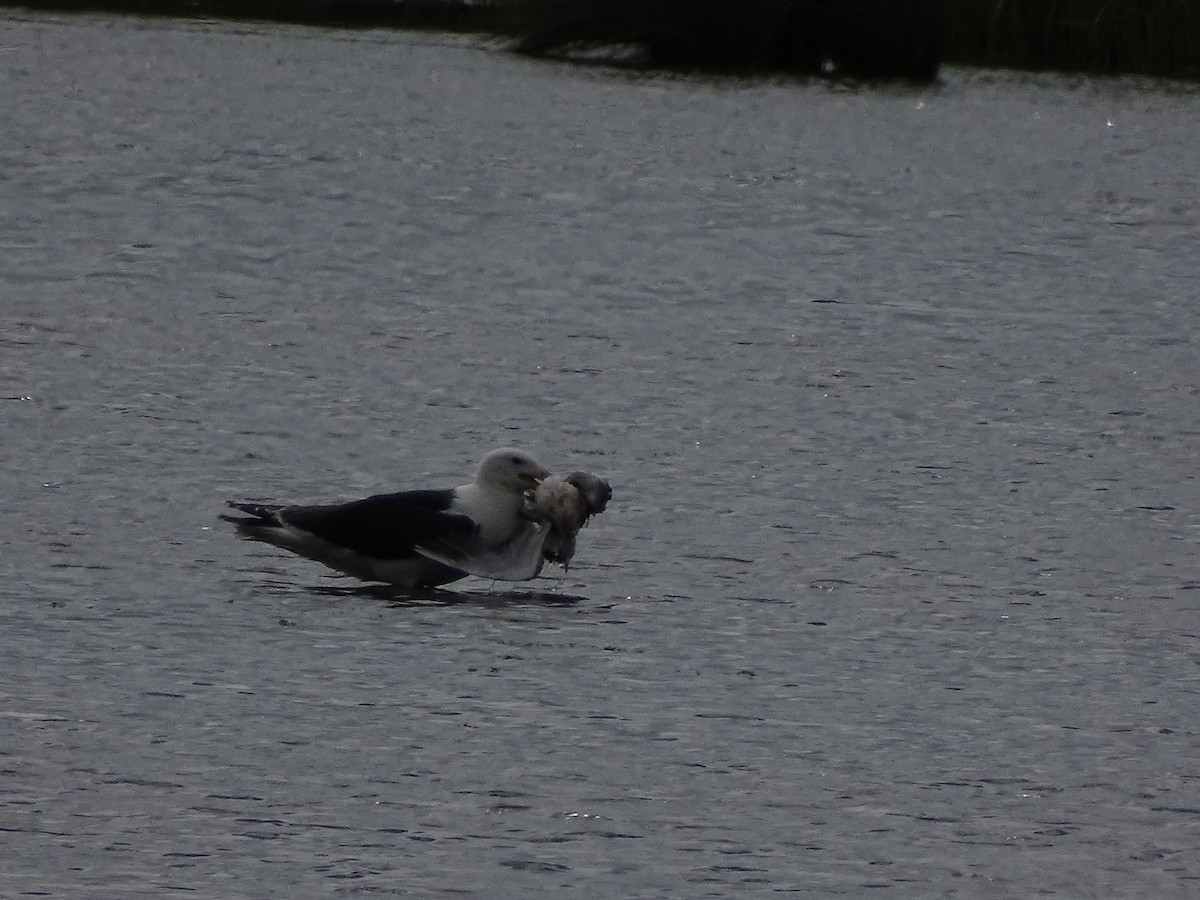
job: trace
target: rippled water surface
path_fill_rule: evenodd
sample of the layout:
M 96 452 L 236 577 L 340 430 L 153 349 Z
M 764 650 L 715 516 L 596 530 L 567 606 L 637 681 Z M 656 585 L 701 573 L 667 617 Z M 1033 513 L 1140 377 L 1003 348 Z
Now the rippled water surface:
M 1196 896 L 1200 889 L 1200 588 L 1197 448 L 1200 441 L 1200 95 L 1175 85 L 949 73 L 931 90 L 668 79 L 533 63 L 455 40 L 399 34 L 40 18 L 0 23 L 0 448 L 0 894 L 71 897 L 566 896 Z M 216 519 L 226 497 L 318 501 L 460 482 L 486 448 L 523 444 L 555 469 L 593 469 L 614 482 L 615 501 L 581 536 L 576 567 L 517 587 L 467 580 L 435 601 L 399 601 L 360 591 L 312 563 L 238 541 Z

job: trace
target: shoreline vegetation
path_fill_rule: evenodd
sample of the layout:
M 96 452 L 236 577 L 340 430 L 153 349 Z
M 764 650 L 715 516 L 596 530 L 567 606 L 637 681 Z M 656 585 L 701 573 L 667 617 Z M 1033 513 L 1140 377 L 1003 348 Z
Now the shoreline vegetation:
M 781 73 L 831 78 L 933 81 L 942 63 L 976 67 L 1200 79 L 1200 0 L 777 0 L 26 0 L 17 3 L 0 0 L 0 6 L 28 11 L 71 13 L 120 13 L 144 16 L 274 22 L 341 27 L 420 29 L 475 33 L 503 40 L 509 50 L 531 56 L 640 68 L 742 75 Z

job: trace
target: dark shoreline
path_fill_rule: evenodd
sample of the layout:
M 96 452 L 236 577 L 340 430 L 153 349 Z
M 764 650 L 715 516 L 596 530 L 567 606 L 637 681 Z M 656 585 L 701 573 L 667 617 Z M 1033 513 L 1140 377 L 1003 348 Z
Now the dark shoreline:
M 303 0 L 132 0 L 26 0 L 19 2 L 0 0 L 0 7 L 12 10 L 88 14 L 122 14 L 142 17 L 192 19 L 218 19 L 350 28 L 432 29 L 469 32 L 489 30 L 488 22 L 498 18 L 493 4 L 464 3 L 447 0 Z
M 0 0 L 1 7 L 32 12 L 113 13 L 152 17 L 272 22 L 350 28 L 422 29 L 488 35 L 507 40 L 509 49 L 529 55 L 605 62 L 632 67 L 744 74 L 779 72 L 837 78 L 931 80 L 942 63 L 976 67 L 1114 75 L 1129 74 L 1191 79 L 1200 78 L 1200 4 L 1185 0 L 1064 0 L 817 0 L 742 0 L 738 5 L 726 0 L 240 0 Z

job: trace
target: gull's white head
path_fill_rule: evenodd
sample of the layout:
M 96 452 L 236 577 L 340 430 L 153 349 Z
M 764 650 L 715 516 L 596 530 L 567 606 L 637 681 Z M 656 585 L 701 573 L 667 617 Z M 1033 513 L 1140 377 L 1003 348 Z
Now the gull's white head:
M 480 463 L 476 475 L 476 483 L 520 494 L 537 486 L 550 473 L 530 454 L 517 448 L 507 447 L 490 451 Z

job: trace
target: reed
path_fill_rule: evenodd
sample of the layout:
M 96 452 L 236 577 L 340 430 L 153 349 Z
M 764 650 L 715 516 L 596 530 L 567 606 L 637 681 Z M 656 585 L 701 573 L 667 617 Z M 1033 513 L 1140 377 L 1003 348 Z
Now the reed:
M 1181 77 L 1200 77 L 1200 3 L 1195 0 L 947 0 L 946 60 L 969 65 L 1105 73 L 1134 73 Z

